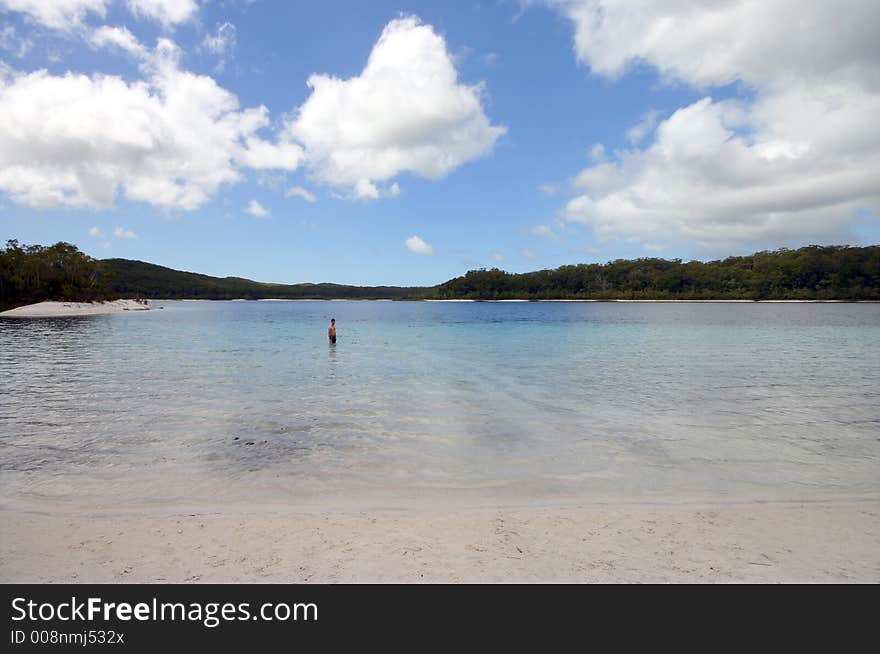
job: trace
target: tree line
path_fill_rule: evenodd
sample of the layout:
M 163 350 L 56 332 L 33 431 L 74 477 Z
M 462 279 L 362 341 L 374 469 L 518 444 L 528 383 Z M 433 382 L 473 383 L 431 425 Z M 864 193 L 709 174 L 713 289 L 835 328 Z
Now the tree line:
M 632 260 L 621 259 L 602 264 L 579 264 L 515 275 L 498 269 L 471 270 L 465 275 L 439 285 L 432 295 L 438 299 L 469 299 L 484 300 L 507 299 L 703 299 L 880 300 L 880 246 L 857 247 L 812 245 L 798 249 L 781 249 L 707 262 L 643 258 Z
M 497 269 L 473 271 L 434 287 L 367 287 L 331 284 L 269 284 L 236 277 L 219 278 L 126 259 L 95 260 L 68 243 L 60 242 L 50 246 L 20 244 L 11 239 L 0 253 L 0 306 L 4 309 L 45 300 L 90 301 L 117 298 L 196 299 L 462 299 L 485 300 L 512 299 L 749 299 L 880 300 L 880 246 L 856 247 L 815 245 L 792 250 L 781 249 L 709 262 L 646 258 L 564 266 L 516 275 Z
M 108 287 L 102 264 L 81 252 L 72 244 L 60 242 L 50 246 L 34 245 L 20 245 L 17 240 L 9 240 L 0 252 L 0 306 L 4 309 L 45 300 L 90 301 L 106 299 L 112 294 Z

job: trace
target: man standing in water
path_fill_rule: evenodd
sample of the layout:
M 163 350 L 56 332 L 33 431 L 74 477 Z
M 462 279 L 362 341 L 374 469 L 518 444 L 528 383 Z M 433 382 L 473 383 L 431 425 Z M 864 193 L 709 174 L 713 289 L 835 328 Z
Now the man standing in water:
M 336 334 L 335 317 L 331 321 L 328 331 L 328 336 L 330 343 L 335 344 L 337 339 Z

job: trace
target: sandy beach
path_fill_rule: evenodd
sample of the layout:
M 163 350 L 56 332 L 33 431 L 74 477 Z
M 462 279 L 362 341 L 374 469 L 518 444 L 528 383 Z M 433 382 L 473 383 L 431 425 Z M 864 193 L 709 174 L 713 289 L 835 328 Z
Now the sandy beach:
M 61 317 L 85 315 L 97 315 L 118 313 L 130 311 L 143 311 L 151 309 L 147 304 L 135 300 L 125 299 L 101 302 L 76 302 L 46 301 L 0 312 L 0 316 L 7 317 Z
M 880 582 L 880 498 L 856 498 L 805 502 L 716 503 L 663 505 L 631 504 L 563 506 L 493 507 L 350 510 L 284 507 L 120 510 L 61 512 L 48 507 L 1 511 L 0 582 L 300 582 L 504 582 L 646 582 L 673 583 Z

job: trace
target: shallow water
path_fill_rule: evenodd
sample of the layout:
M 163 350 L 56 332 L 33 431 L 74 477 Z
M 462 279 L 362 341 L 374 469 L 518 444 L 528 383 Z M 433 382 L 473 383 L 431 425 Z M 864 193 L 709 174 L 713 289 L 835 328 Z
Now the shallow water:
M 295 503 L 438 499 L 518 501 L 718 498 L 801 498 L 880 492 L 880 304 L 488 303 L 244 301 L 240 302 L 155 302 L 163 311 L 56 319 L 0 319 L 0 484 L 5 502 L 40 500 L 79 506 L 113 506 L 123 503 Z M 334 347 L 326 342 L 329 318 L 337 318 L 339 341 Z

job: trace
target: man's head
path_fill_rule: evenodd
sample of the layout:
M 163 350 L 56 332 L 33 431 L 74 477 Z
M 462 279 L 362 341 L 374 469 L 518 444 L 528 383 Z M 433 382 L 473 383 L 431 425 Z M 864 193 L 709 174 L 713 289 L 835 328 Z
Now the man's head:
M 336 320 L 335 322 L 335 318 L 332 318 L 331 320 L 331 324 L 335 324 Z

